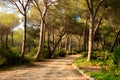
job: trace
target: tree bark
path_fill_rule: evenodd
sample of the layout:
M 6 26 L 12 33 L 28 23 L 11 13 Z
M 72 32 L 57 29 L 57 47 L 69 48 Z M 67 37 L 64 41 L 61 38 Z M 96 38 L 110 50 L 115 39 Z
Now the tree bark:
M 14 47 L 14 38 L 13 34 L 14 36 L 13 30 L 11 34 L 12 42 L 12 47 Z
M 44 35 L 43 37 L 44 33 L 44 26 L 45 28 L 44 23 L 44 19 L 41 19 L 40 32 L 39 38 L 40 36 L 39 41 L 39 45 L 38 50 L 35 56 L 35 61 L 38 61 L 39 58 L 41 53 L 42 53 L 43 45 L 44 40 L 43 42 Z
M 27 15 L 25 11 L 24 18 L 24 27 L 23 38 L 22 45 L 21 56 L 21 60 L 24 60 L 25 49 L 26 45 L 26 35 L 27 23 Z
M 115 39 L 111 47 L 110 52 L 110 53 L 113 52 L 113 51 L 115 44 L 116 43 L 120 33 L 120 30 L 119 30 L 116 35 Z
M 3 42 L 4 44 L 3 39 L 3 35 L 1 33 L 0 38 L 1 38 L 0 42 L 1 46 L 3 46 Z
M 48 50 L 51 55 L 51 51 L 50 42 L 50 38 L 51 32 L 52 31 L 48 30 Z
M 72 39 L 70 37 L 69 40 L 70 38 L 69 43 L 69 49 L 68 49 L 71 53 L 72 55 Z
M 53 39 L 52 47 L 53 45 L 52 50 L 54 48 L 55 44 L 55 34 L 53 29 L 52 34 L 52 41 Z
M 66 33 L 66 37 L 65 46 L 65 50 L 67 53 L 68 49 L 68 35 Z
M 90 22 L 89 35 L 88 48 L 88 56 L 87 61 L 90 61 L 92 57 L 93 53 L 93 39 L 94 41 L 93 37 L 94 27 L 94 19 L 92 14 L 90 14 Z
M 5 44 L 5 48 L 7 51 L 8 47 L 8 33 L 6 33 L 6 37 Z
M 87 24 L 89 17 L 87 17 L 85 23 L 83 35 L 84 42 L 83 45 L 83 50 L 86 51 L 87 49 L 86 50 L 87 42 Z
M 51 58 L 53 58 L 54 53 L 57 47 L 62 39 L 62 38 L 65 34 L 65 33 L 64 29 L 63 29 L 61 34 L 54 47 L 52 51 L 50 52 L 52 53 Z
M 93 55 L 93 42 L 94 38 L 93 40 L 95 34 L 94 31 L 98 29 L 94 27 L 96 26 L 94 25 L 96 16 L 99 9 L 101 5 L 105 0 L 99 0 L 95 8 L 94 9 L 93 3 L 94 5 L 93 1 L 94 2 L 93 0 L 86 0 L 87 4 L 90 14 L 90 22 L 89 31 L 89 35 L 88 48 L 88 56 L 87 61 L 90 61 Z M 99 26 L 99 25 L 98 24 L 98 26 Z

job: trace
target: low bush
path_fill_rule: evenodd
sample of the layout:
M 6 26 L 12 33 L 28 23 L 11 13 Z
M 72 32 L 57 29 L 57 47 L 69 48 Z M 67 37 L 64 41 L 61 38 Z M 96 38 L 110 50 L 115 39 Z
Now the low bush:
M 2 48 L 0 48 L 0 67 L 7 67 L 19 65 L 25 64 L 29 64 L 31 61 L 31 59 L 25 56 L 25 58 L 21 63 L 21 58 L 19 57 L 21 57 L 19 52 L 18 54 L 16 51 L 16 53 L 9 48 L 6 50 Z
M 54 55 L 56 57 L 65 57 L 66 56 L 66 52 L 63 50 L 57 50 Z
M 113 52 L 113 56 L 112 56 L 114 63 L 118 69 L 119 67 L 120 69 L 120 46 L 118 46 L 114 48 Z
M 51 56 L 48 49 L 44 48 L 46 49 L 44 49 L 42 55 L 43 53 L 43 58 L 47 59 L 45 58 L 51 58 Z
M 95 79 L 96 80 L 120 80 L 120 74 L 113 73 L 102 71 L 99 72 L 91 73 L 91 77 L 92 75 Z
M 102 54 L 100 58 L 99 55 L 97 59 L 92 59 L 91 61 L 87 61 L 87 57 L 82 56 L 74 61 L 75 66 L 76 65 L 81 69 L 85 71 L 85 73 L 95 78 L 95 80 L 120 80 L 120 68 L 117 68 L 115 63 L 114 65 L 114 58 L 113 57 L 115 57 L 115 53 L 114 56 L 113 56 L 112 52 L 111 54 L 107 52 L 103 52 L 100 54 Z M 89 66 L 87 67 L 91 66 L 89 67 L 93 66 L 93 69 L 96 65 L 97 66 L 101 67 L 101 70 L 95 71 L 90 71 L 85 67 Z M 82 53 L 83 55 L 86 53 Z M 105 55 L 107 56 L 103 56 L 103 54 Z M 98 51 L 97 55 L 99 53 Z
M 18 53 L 11 52 L 13 51 L 10 49 L 5 50 L 2 48 L 0 48 L 0 56 L 1 56 L 0 60 L 2 60 L 2 64 L 0 64 L 0 66 L 7 66 L 11 65 L 20 64 L 20 54 Z

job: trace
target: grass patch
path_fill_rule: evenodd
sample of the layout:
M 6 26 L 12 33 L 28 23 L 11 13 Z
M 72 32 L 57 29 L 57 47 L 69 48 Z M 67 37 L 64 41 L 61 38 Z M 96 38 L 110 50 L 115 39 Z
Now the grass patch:
M 91 77 L 92 76 L 97 80 L 120 80 L 120 73 L 113 73 L 105 71 L 101 71 L 97 72 L 91 73 Z
M 85 74 L 92 76 L 96 79 L 94 80 L 120 80 L 120 70 L 118 69 L 112 70 L 112 72 L 109 68 L 110 64 L 110 60 L 108 59 L 99 59 L 99 57 L 95 59 L 93 59 L 89 62 L 88 62 L 86 57 L 85 56 L 81 56 L 73 62 L 74 64 L 78 66 L 81 70 L 83 70 Z

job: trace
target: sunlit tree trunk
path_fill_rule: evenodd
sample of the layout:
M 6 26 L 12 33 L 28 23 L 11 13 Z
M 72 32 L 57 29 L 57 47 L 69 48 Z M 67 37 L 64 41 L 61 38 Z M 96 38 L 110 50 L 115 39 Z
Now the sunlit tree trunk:
M 44 40 L 43 42 L 44 38 L 43 40 L 44 36 L 44 26 L 45 28 L 44 23 L 44 19 L 42 19 L 41 22 L 40 29 L 40 33 L 39 38 L 40 36 L 39 41 L 39 45 L 38 50 L 35 56 L 35 61 L 38 61 L 39 58 L 41 53 L 42 53 L 43 45 Z
M 98 11 L 101 5 L 104 1 L 105 0 L 99 0 L 96 6 L 94 6 L 94 1 L 92 0 L 86 0 L 89 11 L 90 15 L 90 22 L 89 31 L 89 35 L 88 48 L 88 56 L 87 61 L 90 61 L 93 55 L 93 42 L 94 38 L 93 40 L 95 33 L 96 29 L 97 31 L 97 27 L 95 27 L 94 22 L 95 24 L 95 19 Z

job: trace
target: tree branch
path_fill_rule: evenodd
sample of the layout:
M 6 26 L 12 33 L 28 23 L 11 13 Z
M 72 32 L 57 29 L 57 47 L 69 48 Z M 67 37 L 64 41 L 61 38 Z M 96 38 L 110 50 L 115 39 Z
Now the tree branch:
M 93 18 L 95 18 L 99 8 L 104 1 L 105 0 L 99 0 L 99 1 L 96 8 L 94 12 L 94 14 Z
M 88 8 L 89 9 L 92 14 L 93 12 L 92 1 L 90 0 L 86 0 Z
M 21 14 L 24 15 L 24 14 L 21 10 L 20 8 L 14 0 L 9 1 L 16 6 Z

